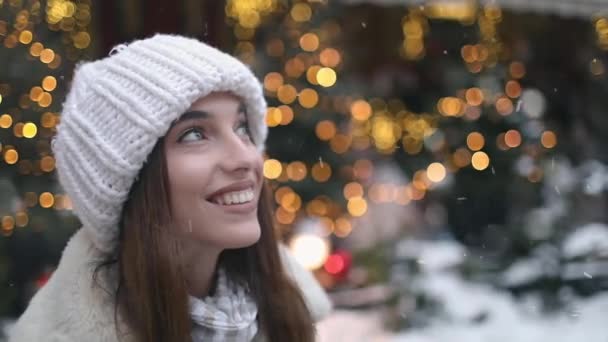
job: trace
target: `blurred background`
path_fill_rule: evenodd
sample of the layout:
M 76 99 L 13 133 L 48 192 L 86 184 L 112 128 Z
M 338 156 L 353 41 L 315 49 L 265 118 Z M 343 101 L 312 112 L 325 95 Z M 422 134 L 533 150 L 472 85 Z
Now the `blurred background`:
M 406 341 L 410 342 L 469 341 L 608 341 L 605 318 L 608 314 L 608 93 L 608 2 L 604 0 L 327 0 L 323 1 L 253 0 L 200 1 L 196 0 L 0 0 L 0 326 L 9 326 L 53 272 L 68 238 L 79 226 L 68 198 L 57 182 L 50 145 L 75 65 L 80 61 L 102 58 L 117 44 L 163 32 L 195 36 L 247 62 L 263 83 L 269 105 L 266 120 L 270 130 L 263 173 L 275 190 L 277 227 L 300 262 L 313 271 L 334 300 L 336 311 L 318 326 L 321 341 Z

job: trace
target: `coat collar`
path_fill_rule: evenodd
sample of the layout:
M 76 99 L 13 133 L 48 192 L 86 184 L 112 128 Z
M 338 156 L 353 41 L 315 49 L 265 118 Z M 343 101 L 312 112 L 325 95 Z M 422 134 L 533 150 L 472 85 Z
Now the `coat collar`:
M 97 278 L 98 286 L 93 282 L 92 273 L 95 267 L 104 255 L 94 246 L 86 229 L 80 229 L 70 240 L 64 250 L 58 267 L 45 286 L 36 293 L 25 312 L 11 330 L 9 342 L 58 341 L 117 341 L 130 342 L 134 339 L 128 333 L 128 329 L 118 316 L 119 327 L 115 323 L 115 313 L 111 279 L 116 279 L 111 272 Z M 322 319 L 331 311 L 331 303 L 325 292 L 310 272 L 300 266 L 284 245 L 280 245 L 279 251 L 286 271 L 299 287 L 315 321 Z

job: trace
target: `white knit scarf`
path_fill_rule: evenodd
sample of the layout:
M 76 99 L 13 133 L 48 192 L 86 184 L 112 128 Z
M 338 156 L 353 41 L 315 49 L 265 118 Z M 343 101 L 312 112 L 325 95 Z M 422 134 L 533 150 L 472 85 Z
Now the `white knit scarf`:
M 208 342 L 241 342 L 253 340 L 258 330 L 257 319 L 257 307 L 247 288 L 228 281 L 225 271 L 219 269 L 215 294 L 201 299 L 190 296 L 190 310 L 193 323 L 192 337 L 195 342 L 203 341 Z

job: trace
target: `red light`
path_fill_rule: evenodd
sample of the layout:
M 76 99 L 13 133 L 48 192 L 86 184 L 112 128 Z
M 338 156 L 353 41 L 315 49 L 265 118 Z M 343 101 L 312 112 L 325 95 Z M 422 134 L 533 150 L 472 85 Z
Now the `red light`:
M 342 255 L 337 254 L 333 254 L 328 257 L 328 258 L 325 263 L 324 267 L 327 272 L 333 275 L 335 275 L 339 274 L 343 272 L 345 267 L 345 261 L 342 256 Z

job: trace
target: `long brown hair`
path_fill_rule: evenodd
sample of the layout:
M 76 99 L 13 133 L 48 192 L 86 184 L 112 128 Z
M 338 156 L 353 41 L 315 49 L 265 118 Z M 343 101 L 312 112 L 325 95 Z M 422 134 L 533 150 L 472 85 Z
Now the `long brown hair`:
M 168 174 L 162 138 L 156 145 L 132 188 L 124 208 L 120 225 L 120 242 L 114 260 L 117 264 L 119 279 L 115 295 L 117 315 L 124 316 L 131 332 L 135 333 L 137 341 L 191 341 L 191 323 L 184 272 L 178 261 L 178 243 L 171 232 L 171 219 Z M 279 254 L 271 210 L 274 204 L 269 186 L 264 184 L 258 208 L 258 217 L 261 228 L 261 238 L 251 247 L 223 251 L 218 261 L 226 270 L 230 278 L 248 285 L 257 304 L 259 328 L 270 342 L 298 341 L 307 342 L 314 340 L 314 329 L 312 317 L 298 288 L 289 279 L 283 269 Z

